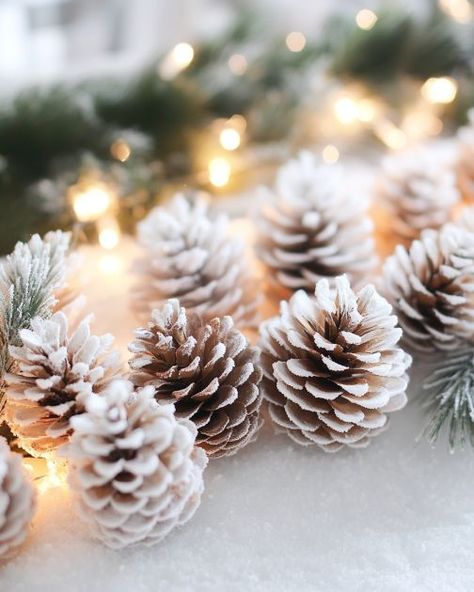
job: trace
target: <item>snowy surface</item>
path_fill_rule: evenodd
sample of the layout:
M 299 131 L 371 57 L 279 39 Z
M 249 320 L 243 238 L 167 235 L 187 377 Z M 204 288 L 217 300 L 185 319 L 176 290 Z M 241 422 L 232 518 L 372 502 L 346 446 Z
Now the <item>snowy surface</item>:
M 333 592 L 384 591 L 437 592 L 465 591 L 474 589 L 474 455 L 469 452 L 449 456 L 442 444 L 435 450 L 414 441 L 424 423 L 417 404 L 412 402 L 406 409 L 393 415 L 390 429 L 372 442 L 368 449 L 327 455 L 314 448 L 299 448 L 282 435 L 275 436 L 268 421 L 256 441 L 235 457 L 212 461 L 205 474 L 206 490 L 201 507 L 192 521 L 154 548 L 111 551 L 90 540 L 74 513 L 65 488 L 55 488 L 42 495 L 31 535 L 19 555 L 0 569 L 0 592 L 193 592 L 210 591 Z M 90 275 L 87 290 L 97 316 L 96 331 L 112 331 L 118 336 L 118 346 L 125 346 L 135 322 L 127 310 L 125 296 L 130 280 L 122 268 L 110 275 L 93 276 L 94 264 L 101 264 L 96 250 L 88 252 Z M 122 264 L 133 255 L 129 243 L 122 246 Z M 411 392 L 418 390 L 414 382 Z

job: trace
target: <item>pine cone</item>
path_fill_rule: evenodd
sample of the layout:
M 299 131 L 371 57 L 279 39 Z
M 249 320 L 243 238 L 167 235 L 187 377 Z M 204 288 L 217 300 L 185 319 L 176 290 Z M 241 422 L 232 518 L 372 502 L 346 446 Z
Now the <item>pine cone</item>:
M 83 412 L 85 398 L 92 392 L 99 393 L 121 369 L 117 353 L 109 349 L 114 338 L 110 335 L 98 336 L 91 335 L 89 325 L 90 317 L 84 318 L 72 332 L 68 325 L 68 319 L 63 312 L 57 312 L 49 319 L 35 318 L 31 324 L 31 328 L 20 331 L 21 347 L 9 347 L 13 365 L 12 371 L 5 377 L 8 386 L 6 416 L 12 430 L 19 438 L 21 446 L 33 455 L 40 456 L 53 450 L 67 441 L 71 433 L 70 418 L 74 415 Z
M 462 195 L 465 200 L 470 201 L 474 200 L 474 108 L 468 112 L 469 121 L 468 125 L 460 129 L 458 133 L 459 147 L 459 154 L 457 170 L 458 178 L 458 185 Z
M 172 405 L 160 406 L 153 400 L 153 388 L 149 387 L 135 393 L 130 382 L 116 379 L 98 396 L 91 395 L 86 403 L 87 412 L 71 419 L 74 430 L 71 440 L 65 451 L 71 462 L 70 483 L 76 494 L 81 515 L 92 526 L 93 534 L 111 548 L 119 548 L 140 543 L 150 545 L 159 542 L 175 527 L 188 521 L 198 507 L 203 489 L 202 473 L 207 463 L 206 453 L 194 446 L 196 430 L 193 424 L 185 420 L 177 422 Z
M 384 282 L 388 298 L 392 303 L 398 315 L 400 324 L 404 332 L 404 340 L 410 348 L 422 352 L 456 349 L 465 339 L 472 342 L 474 337 L 474 234 L 458 226 L 448 224 L 439 231 L 427 230 L 422 233 L 420 239 L 413 242 L 408 250 L 399 245 L 392 256 L 387 259 L 384 268 Z
M 36 498 L 34 489 L 24 473 L 20 455 L 11 452 L 4 438 L 0 438 L 0 558 L 4 558 L 8 555 L 25 540 L 29 524 L 33 516 L 36 505 Z
M 328 452 L 334 452 L 344 446 L 363 447 L 386 426 L 387 418 L 386 413 L 400 409 L 406 404 L 407 370 L 411 360 L 397 345 L 401 336 L 396 317 L 391 314 L 391 305 L 370 286 L 366 286 L 357 293 L 352 290 L 346 276 L 335 278 L 335 289 L 331 290 L 327 280 L 321 280 L 316 284 L 315 299 L 302 291 L 296 292 L 288 302 L 282 302 L 280 316 L 269 320 L 261 326 L 261 336 L 264 398 L 268 400 L 270 417 L 296 442 L 303 445 L 316 444 Z
M 141 281 L 132 294 L 134 308 L 143 319 L 148 319 L 153 309 L 159 307 L 169 298 L 177 298 L 190 311 L 195 311 L 205 319 L 230 315 L 239 327 L 254 326 L 256 321 L 257 302 L 251 277 L 247 270 L 244 254 L 244 243 L 239 239 L 231 238 L 227 235 L 228 223 L 226 216 L 209 214 L 206 202 L 197 194 L 191 203 L 181 195 L 177 195 L 168 206 L 155 208 L 138 226 L 138 239 L 146 251 L 145 256 L 137 262 Z
M 311 292 L 316 281 L 323 277 L 332 278 L 345 272 L 355 281 L 361 280 L 373 271 L 376 261 L 372 236 L 372 224 L 366 214 L 366 204 L 359 196 L 355 197 L 345 192 L 340 181 L 341 173 L 337 168 L 318 164 L 313 155 L 306 152 L 280 169 L 278 173 L 274 192 L 268 192 L 268 202 L 261 207 L 257 221 L 260 231 L 260 236 L 257 247 L 257 254 L 269 268 L 276 284 L 290 290 L 303 289 Z
M 153 311 L 151 321 L 146 329 L 138 329 L 135 333 L 136 338 L 128 347 L 134 355 L 130 362 L 132 373 L 131 379 L 136 386 L 153 385 L 158 403 L 175 403 L 177 417 L 191 419 L 198 429 L 197 444 L 214 457 L 232 454 L 252 440 L 259 426 L 259 408 L 261 400 L 258 387 L 262 374 L 258 366 L 258 350 L 249 345 L 245 337 L 235 328 L 230 317 L 211 319 L 206 326 L 197 313 L 184 311 L 177 300 L 170 300 L 161 308 Z
M 382 177 L 378 184 L 377 192 L 390 215 L 390 221 L 391 229 L 401 238 L 410 241 L 419 237 L 421 231 L 429 228 L 437 229 L 450 220 L 454 208 L 460 197 L 457 189 L 455 176 L 448 164 L 442 160 L 442 155 L 437 153 L 434 149 L 425 149 L 417 151 L 394 155 L 384 159 L 382 167 Z

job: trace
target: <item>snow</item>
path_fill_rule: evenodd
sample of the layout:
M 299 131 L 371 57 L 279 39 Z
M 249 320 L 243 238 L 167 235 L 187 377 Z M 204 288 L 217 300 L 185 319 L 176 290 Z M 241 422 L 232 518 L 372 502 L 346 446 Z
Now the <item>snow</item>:
M 236 456 L 212 461 L 205 473 L 206 490 L 203 501 L 194 518 L 156 547 L 112 551 L 91 540 L 74 512 L 66 488 L 58 487 L 42 494 L 30 537 L 18 555 L 0 568 L 0 592 L 199 592 L 210 591 L 333 592 L 384 591 L 446 592 L 472 589 L 474 582 L 474 456 L 471 451 L 449 455 L 443 442 L 435 449 L 415 440 L 424 423 L 418 403 L 413 400 L 404 410 L 393 414 L 389 429 L 371 443 L 367 449 L 342 451 L 331 456 L 315 448 L 301 448 L 282 435 L 275 435 L 268 419 L 257 440 Z M 90 248 L 84 253 L 90 274 L 86 289 L 97 318 L 96 331 L 113 331 L 123 349 L 135 324 L 127 308 L 126 295 L 131 280 L 123 268 L 109 275 L 93 271 L 101 263 L 97 248 Z M 133 255 L 133 249 L 126 240 L 119 253 L 122 267 Z M 416 380 L 410 388 L 412 399 L 418 388 Z

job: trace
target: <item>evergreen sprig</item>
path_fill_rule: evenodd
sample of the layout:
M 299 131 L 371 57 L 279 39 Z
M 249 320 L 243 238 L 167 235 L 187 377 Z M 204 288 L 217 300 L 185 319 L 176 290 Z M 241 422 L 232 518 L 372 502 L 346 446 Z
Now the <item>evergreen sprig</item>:
M 430 443 L 434 444 L 443 432 L 447 432 L 449 447 L 451 451 L 469 444 L 474 447 L 474 352 L 472 348 L 448 356 L 442 363 L 441 367 L 435 370 L 431 376 L 425 380 L 423 387 L 426 392 L 425 407 L 431 415 L 429 422 L 425 429 L 424 433 Z

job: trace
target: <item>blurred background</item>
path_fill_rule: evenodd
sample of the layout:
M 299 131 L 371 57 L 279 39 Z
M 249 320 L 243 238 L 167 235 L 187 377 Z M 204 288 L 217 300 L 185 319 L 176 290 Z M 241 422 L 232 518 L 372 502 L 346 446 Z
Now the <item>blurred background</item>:
M 471 0 L 317 0 L 173 0 L 0 0 L 0 202 L 3 214 L 0 221 L 0 253 L 8 252 L 16 241 L 54 227 L 73 228 L 79 223 L 89 241 L 101 236 L 96 222 L 112 212 L 116 227 L 129 232 L 149 208 L 177 189 L 196 186 L 219 196 L 239 193 L 271 178 L 277 165 L 303 147 L 319 153 L 328 164 L 359 154 L 369 161 L 388 151 L 401 150 L 422 141 L 455 133 L 467 120 L 468 109 L 474 104 L 474 7 Z

